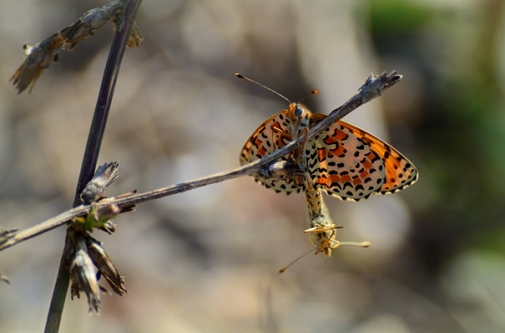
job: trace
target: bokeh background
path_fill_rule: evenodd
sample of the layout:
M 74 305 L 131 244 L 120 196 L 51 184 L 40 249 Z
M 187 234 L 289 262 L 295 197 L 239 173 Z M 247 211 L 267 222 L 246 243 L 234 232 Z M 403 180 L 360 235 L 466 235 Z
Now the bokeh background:
M 104 295 L 101 316 L 88 315 L 86 299 L 67 301 L 60 332 L 505 332 L 505 115 L 504 111 L 505 53 L 505 2 L 501 0 L 447 0 L 205 1 L 144 1 L 137 20 L 145 39 L 138 49 L 128 49 L 124 58 L 99 162 L 121 161 L 121 177 L 107 193 L 114 196 L 137 188 L 141 192 L 234 168 L 242 145 L 261 122 L 287 106 L 285 101 L 262 89 L 232 76 L 238 71 L 276 90 L 295 101 L 316 87 L 321 93 L 304 101 L 316 112 L 327 114 L 354 94 L 371 72 L 398 70 L 405 78 L 381 98 L 353 112 L 345 119 L 385 139 L 410 158 L 420 171 L 420 180 L 413 187 L 392 196 L 376 196 L 358 205 L 327 198 L 333 219 L 341 226 L 339 240 L 372 241 L 370 249 L 344 247 L 336 250 L 330 259 L 309 254 L 280 276 L 277 270 L 311 247 L 302 231 L 308 226 L 304 195 L 281 196 L 244 177 L 140 205 L 135 213 L 120 215 L 115 235 L 94 232 L 127 280 L 128 296 Z M 106 3 L 100 1 L 4 0 L 0 3 L 0 226 L 25 229 L 70 208 L 95 102 L 113 33 L 110 24 L 69 52 L 60 52 L 60 60 L 41 76 L 32 93 L 18 94 L 8 80 L 24 59 L 22 44 L 34 44 L 71 23 L 89 9 Z M 43 329 L 63 246 L 64 227 L 0 252 L 0 270 L 10 278 L 12 284 L 0 283 L 0 332 L 39 332 Z

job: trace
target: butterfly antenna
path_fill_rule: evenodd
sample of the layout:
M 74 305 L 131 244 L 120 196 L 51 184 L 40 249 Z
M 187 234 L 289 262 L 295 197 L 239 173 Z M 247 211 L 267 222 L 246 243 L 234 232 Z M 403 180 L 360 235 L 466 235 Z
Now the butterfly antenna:
M 275 94 L 285 100 L 289 103 L 291 103 L 291 101 L 289 99 L 278 92 L 266 86 L 243 75 L 239 73 L 235 73 L 235 76 L 238 78 L 243 79 L 259 86 Z
M 319 90 L 315 89 L 313 90 L 309 93 L 304 96 L 300 99 L 299 99 L 298 103 L 302 102 L 304 100 L 310 96 L 312 95 L 316 95 L 319 94 Z
M 344 246 L 353 246 L 367 248 L 372 245 L 370 241 L 354 242 L 345 242 L 335 241 L 335 245 L 330 248 L 332 249 L 336 249 L 337 247 Z M 278 270 L 278 273 L 281 274 L 285 271 L 295 263 L 301 259 L 315 250 L 317 255 L 321 251 L 319 248 L 321 244 L 319 244 L 313 249 L 311 249 L 298 257 L 285 266 Z
M 285 271 L 295 263 L 299 260 L 306 256 L 314 251 L 314 249 L 310 249 L 310 250 L 303 254 L 298 257 L 282 268 L 278 270 L 278 273 L 281 274 Z M 315 249 L 317 249 L 316 247 Z
M 287 101 L 288 103 L 292 103 L 289 99 L 278 92 L 258 82 L 253 80 L 248 77 L 244 76 L 243 75 L 239 73 L 234 73 L 237 78 L 243 79 L 259 86 L 273 93 Z M 304 96 L 300 99 L 298 100 L 298 104 L 299 103 L 307 98 L 312 95 L 316 95 L 319 94 L 319 90 L 315 89 L 309 93 Z

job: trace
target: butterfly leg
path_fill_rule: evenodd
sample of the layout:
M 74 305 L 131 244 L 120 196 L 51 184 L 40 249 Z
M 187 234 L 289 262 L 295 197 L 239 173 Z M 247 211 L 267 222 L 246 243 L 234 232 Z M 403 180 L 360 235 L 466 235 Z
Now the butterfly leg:
M 317 218 L 311 221 L 311 225 L 314 226 L 310 228 L 305 230 L 304 233 L 308 234 L 309 240 L 316 246 L 316 250 L 315 254 L 323 253 L 325 257 L 331 257 L 331 251 L 339 247 L 340 243 L 337 239 L 336 241 L 337 232 L 336 229 L 341 228 L 333 224 L 328 224 L 328 220 L 322 219 Z
M 297 179 L 302 178 L 306 175 L 304 171 L 293 159 L 285 160 L 277 161 L 264 167 L 257 172 L 266 179 L 276 178 L 293 179 Z
M 299 150 L 295 150 L 295 151 L 284 157 L 282 159 L 272 163 L 259 170 L 259 174 L 266 179 L 276 178 L 289 179 L 294 179 L 296 182 L 301 184 L 303 179 L 305 178 L 305 171 L 296 160 L 294 157 L 300 155 Z M 278 150 L 285 145 L 285 142 L 293 140 L 291 134 L 281 130 L 280 127 L 272 127 L 273 131 L 278 134 L 276 138 L 272 137 L 271 143 L 272 141 Z

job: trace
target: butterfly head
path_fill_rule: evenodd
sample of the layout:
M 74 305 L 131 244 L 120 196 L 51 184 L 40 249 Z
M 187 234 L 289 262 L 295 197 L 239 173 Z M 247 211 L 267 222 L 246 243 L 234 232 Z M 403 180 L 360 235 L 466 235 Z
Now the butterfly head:
M 306 106 L 300 103 L 290 103 L 287 112 L 288 117 L 293 127 L 291 133 L 300 133 L 306 129 L 310 127 L 310 121 L 312 113 Z

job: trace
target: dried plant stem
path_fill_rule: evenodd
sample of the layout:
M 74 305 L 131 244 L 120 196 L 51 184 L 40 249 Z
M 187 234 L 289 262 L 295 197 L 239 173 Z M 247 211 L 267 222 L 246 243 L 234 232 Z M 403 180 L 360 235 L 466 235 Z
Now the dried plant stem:
M 101 145 L 112 100 L 114 90 L 123 56 L 131 30 L 133 25 L 134 19 L 142 0 L 126 0 L 124 3 L 122 20 L 118 24 L 117 31 L 114 37 L 104 73 L 90 130 L 81 168 L 74 201 L 74 207 L 78 206 L 80 202 L 80 194 L 93 175 L 96 167 Z M 65 245 L 52 297 L 45 328 L 45 333 L 53 333 L 58 332 L 69 284 L 69 274 L 67 262 L 67 256 L 69 252 L 71 244 L 76 242 L 72 238 L 74 234 L 69 228 L 65 241 Z
M 381 93 L 396 83 L 401 79 L 401 76 L 395 71 L 389 74 L 383 73 L 378 76 L 371 76 L 359 90 L 359 92 L 340 107 L 334 110 L 322 121 L 308 132 L 307 137 L 301 137 L 296 141 L 289 144 L 267 156 L 254 162 L 238 168 L 167 187 L 145 192 L 117 198 L 111 198 L 100 201 L 99 205 L 115 204 L 122 208 L 171 195 L 185 192 L 190 190 L 247 175 L 253 175 L 266 166 L 294 150 L 302 141 L 310 139 L 329 126 L 362 105 L 375 98 L 379 97 Z M 62 225 L 79 216 L 87 214 L 90 210 L 90 206 L 79 206 L 58 215 L 35 226 L 18 233 L 0 245 L 0 251 Z

